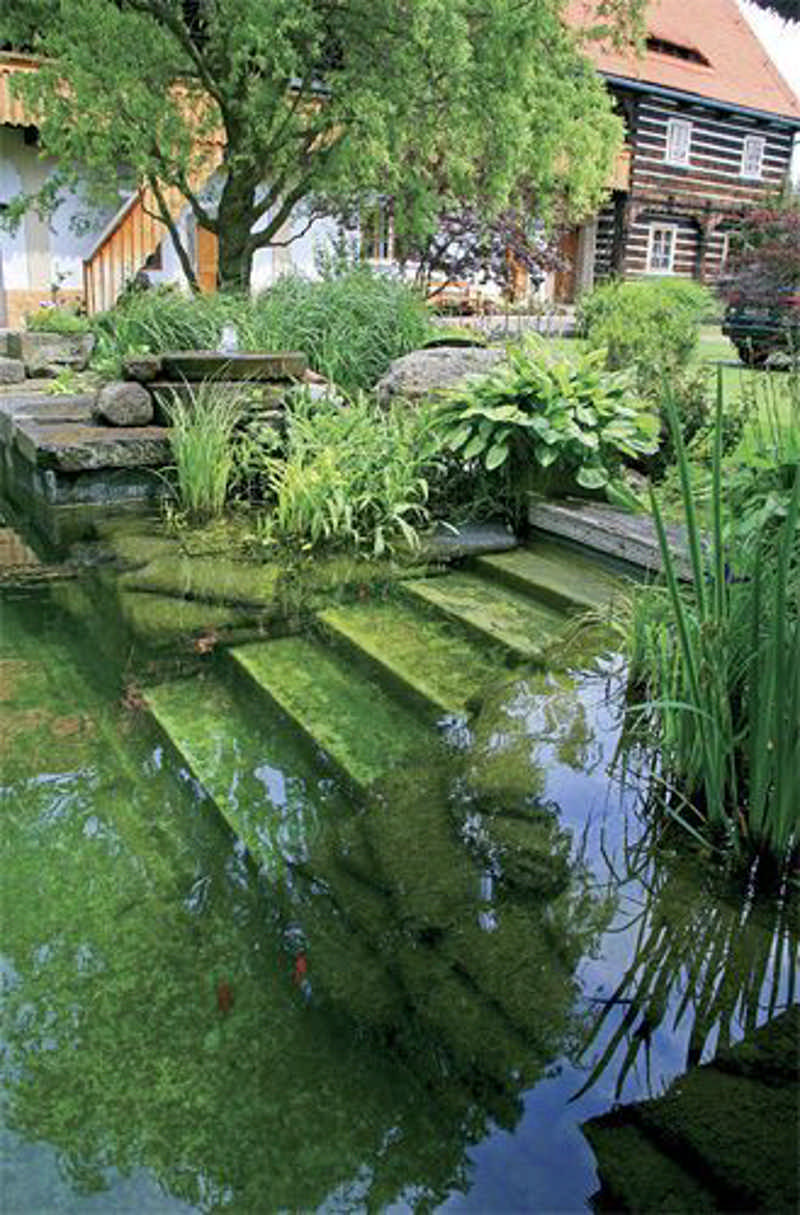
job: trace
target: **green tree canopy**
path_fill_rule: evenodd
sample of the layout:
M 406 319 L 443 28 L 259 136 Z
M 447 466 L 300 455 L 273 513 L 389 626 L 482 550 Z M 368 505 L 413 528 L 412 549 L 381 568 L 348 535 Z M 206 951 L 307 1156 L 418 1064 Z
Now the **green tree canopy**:
M 121 179 L 179 188 L 201 226 L 219 235 L 220 280 L 230 285 L 247 285 L 256 249 L 282 240 L 286 221 L 313 197 L 375 192 L 403 197 L 402 222 L 418 236 L 433 228 L 444 201 L 478 202 L 489 214 L 533 197 L 538 211 L 574 220 L 601 200 L 622 131 L 604 89 L 561 21 L 562 0 L 2 0 L 0 44 L 27 45 L 44 56 L 40 72 L 24 74 L 18 86 L 38 114 L 42 145 L 61 165 L 58 189 L 81 176 L 117 190 Z M 621 31 L 641 7 L 641 0 L 606 0 L 608 19 Z M 207 186 L 214 147 L 222 159 L 211 190 Z M 49 205 L 59 191 L 51 182 Z

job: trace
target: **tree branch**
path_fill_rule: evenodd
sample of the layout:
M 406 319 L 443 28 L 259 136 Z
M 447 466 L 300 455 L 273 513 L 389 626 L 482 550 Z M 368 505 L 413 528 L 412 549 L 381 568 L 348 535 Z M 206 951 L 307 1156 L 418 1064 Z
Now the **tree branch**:
M 200 290 L 193 267 L 181 240 L 175 223 L 172 218 L 157 180 L 152 174 L 148 179 L 149 184 L 158 205 L 161 221 L 167 228 L 182 269 L 191 289 L 195 294 L 199 294 Z

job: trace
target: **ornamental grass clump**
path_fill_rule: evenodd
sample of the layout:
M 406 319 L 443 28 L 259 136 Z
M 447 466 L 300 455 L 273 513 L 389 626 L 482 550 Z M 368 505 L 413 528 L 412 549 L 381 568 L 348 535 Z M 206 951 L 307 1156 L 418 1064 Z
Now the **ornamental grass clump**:
M 206 521 L 221 516 L 237 474 L 237 457 L 239 442 L 235 429 L 242 413 L 241 395 L 228 388 L 223 390 L 212 380 L 174 394 L 169 409 L 171 427 L 170 436 L 180 508 L 194 521 Z
M 630 642 L 632 682 L 639 689 L 640 703 L 630 706 L 628 750 L 633 740 L 655 754 L 655 779 L 664 783 L 666 806 L 698 836 L 722 843 L 740 858 L 764 857 L 780 868 L 797 856 L 800 832 L 800 464 L 795 469 L 791 494 L 781 524 L 742 538 L 724 519 L 722 452 L 723 391 L 721 374 L 718 381 L 709 535 L 701 530 L 689 465 L 673 403 L 666 405 L 677 451 L 692 582 L 681 586 L 658 502 L 652 495 L 652 506 L 665 572 L 666 588 L 647 588 L 634 596 Z
M 419 543 L 419 528 L 428 522 L 428 476 L 436 462 L 438 444 L 427 413 L 400 403 L 385 410 L 363 394 L 344 405 L 329 399 L 313 402 L 306 393 L 299 393 L 289 413 L 285 453 L 280 457 L 265 454 L 264 465 L 275 500 L 271 521 L 275 536 L 308 547 L 346 547 L 379 556 L 400 546 L 415 549 Z
M 605 371 L 603 351 L 570 357 L 553 355 L 540 339 L 529 338 L 522 346 L 508 349 L 508 361 L 486 375 L 451 393 L 438 412 L 438 423 L 444 446 L 466 463 L 480 462 L 488 473 L 496 472 L 500 496 L 510 503 L 515 518 L 522 515 L 527 492 L 603 492 L 616 501 L 632 503 L 621 475 L 623 462 L 655 451 L 658 422 L 656 416 L 640 404 L 627 373 Z

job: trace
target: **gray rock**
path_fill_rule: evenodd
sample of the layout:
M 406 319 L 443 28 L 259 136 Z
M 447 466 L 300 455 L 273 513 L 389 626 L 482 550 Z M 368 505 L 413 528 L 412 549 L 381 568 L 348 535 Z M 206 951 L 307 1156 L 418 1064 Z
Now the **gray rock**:
M 417 350 L 394 361 L 376 386 L 378 399 L 385 404 L 395 396 L 414 401 L 441 394 L 446 390 L 454 387 L 469 377 L 486 374 L 506 358 L 502 350 L 472 347 L 436 347 L 438 348 Z
M 23 382 L 25 379 L 25 368 L 23 362 L 17 359 L 4 357 L 0 356 L 0 384 L 14 384 Z
M 123 365 L 125 374 L 128 379 L 143 383 L 152 381 L 161 374 L 162 361 L 159 355 L 141 355 L 125 359 Z
M 112 426 L 125 427 L 147 426 L 153 422 L 153 405 L 149 392 L 137 381 L 112 381 L 101 388 L 97 397 L 94 412 L 96 417 Z
M 6 341 L 8 352 L 11 357 L 22 360 L 30 377 L 55 376 L 65 367 L 80 371 L 86 368 L 96 341 L 93 334 L 65 335 L 36 331 L 9 332 Z
M 4 327 L 0 329 L 0 356 L 5 357 L 11 357 L 11 351 L 9 347 L 9 340 L 12 335 L 16 335 L 17 331 Z

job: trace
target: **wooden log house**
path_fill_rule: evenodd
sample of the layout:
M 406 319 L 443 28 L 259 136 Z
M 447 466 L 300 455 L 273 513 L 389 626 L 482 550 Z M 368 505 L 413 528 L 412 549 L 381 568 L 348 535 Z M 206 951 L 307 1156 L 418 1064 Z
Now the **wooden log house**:
M 645 15 L 645 41 L 641 53 L 615 49 L 609 42 L 587 41 L 584 49 L 606 81 L 626 126 L 626 150 L 617 165 L 611 196 L 597 215 L 565 236 L 562 249 L 571 266 L 555 280 L 555 298 L 566 303 L 612 273 L 628 278 L 649 275 L 675 275 L 713 283 L 720 277 L 726 259 L 729 229 L 744 212 L 780 190 L 787 182 L 794 142 L 800 127 L 800 100 L 784 81 L 733 0 L 651 0 Z M 593 0 L 569 0 L 567 21 L 578 31 L 599 23 Z

